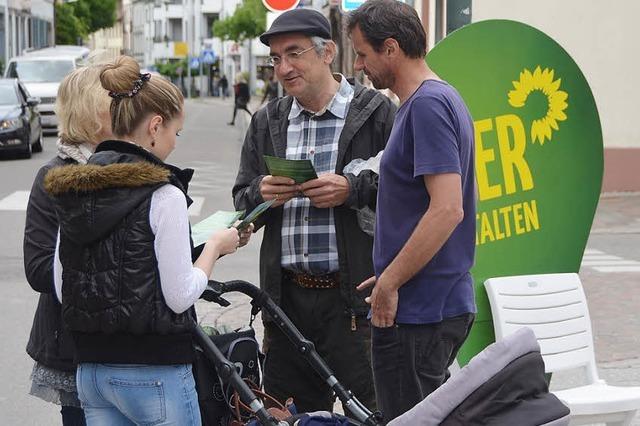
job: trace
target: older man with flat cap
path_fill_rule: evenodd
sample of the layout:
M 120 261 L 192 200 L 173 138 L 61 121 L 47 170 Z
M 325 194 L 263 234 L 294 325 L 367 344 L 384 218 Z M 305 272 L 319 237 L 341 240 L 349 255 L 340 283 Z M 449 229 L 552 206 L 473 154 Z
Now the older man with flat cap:
M 317 350 L 344 384 L 365 404 L 372 408 L 375 404 L 370 357 L 370 332 L 364 295 L 355 289 L 358 284 L 373 274 L 372 255 L 372 237 L 363 231 L 358 224 L 357 211 L 367 206 L 375 210 L 378 176 L 370 170 L 354 175 L 342 171 L 352 160 L 373 158 L 384 148 L 392 127 L 396 107 L 384 96 L 330 70 L 338 48 L 331 38 L 331 27 L 325 16 L 315 10 L 300 8 L 282 13 L 259 39 L 270 48 L 270 59 L 276 77 L 285 89 L 288 96 L 270 101 L 266 107 L 255 113 L 245 138 L 237 177 L 233 190 L 235 208 L 249 211 L 266 200 L 275 200 L 270 209 L 255 222 L 256 229 L 265 227 L 260 257 L 260 285 L 280 306 L 304 335 L 314 343 Z M 330 410 L 335 398 L 329 388 L 316 374 L 269 318 L 265 318 L 265 390 L 282 401 L 292 395 L 299 411 Z M 265 155 L 295 160 L 310 159 L 319 177 L 299 184 L 287 177 L 270 175 L 264 160 Z

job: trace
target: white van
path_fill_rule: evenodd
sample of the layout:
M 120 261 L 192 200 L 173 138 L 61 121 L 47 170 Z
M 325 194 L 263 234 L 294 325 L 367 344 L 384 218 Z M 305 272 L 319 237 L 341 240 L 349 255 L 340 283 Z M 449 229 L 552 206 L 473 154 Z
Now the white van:
M 5 70 L 4 78 L 17 78 L 25 85 L 31 96 L 40 98 L 41 102 L 38 108 L 41 116 L 43 131 L 56 133 L 58 121 L 55 115 L 54 110 L 59 84 L 66 75 L 83 64 L 83 55 L 76 52 L 71 52 L 54 48 L 47 48 L 10 59 Z

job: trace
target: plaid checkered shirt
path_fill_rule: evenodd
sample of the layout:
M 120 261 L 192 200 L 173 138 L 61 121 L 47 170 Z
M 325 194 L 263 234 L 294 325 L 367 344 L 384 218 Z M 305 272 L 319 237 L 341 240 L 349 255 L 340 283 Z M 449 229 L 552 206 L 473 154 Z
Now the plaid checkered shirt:
M 339 267 L 333 208 L 314 208 L 307 197 L 296 197 L 284 204 L 282 232 L 282 252 L 281 263 L 282 267 L 293 271 L 320 275 L 338 271 Z M 335 172 L 337 159 L 339 138 L 344 125 L 350 103 L 355 92 L 344 76 L 338 75 L 341 79 L 339 89 L 324 109 L 316 113 L 306 111 L 294 98 L 288 119 L 286 159 L 310 159 L 318 175 Z

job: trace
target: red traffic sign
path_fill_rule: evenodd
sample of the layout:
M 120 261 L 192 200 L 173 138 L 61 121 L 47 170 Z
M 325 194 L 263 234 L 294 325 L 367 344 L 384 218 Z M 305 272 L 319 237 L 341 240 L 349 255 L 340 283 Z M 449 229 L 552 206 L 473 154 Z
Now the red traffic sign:
M 294 8 L 298 5 L 300 0 L 261 0 L 266 8 L 273 12 L 283 12 Z

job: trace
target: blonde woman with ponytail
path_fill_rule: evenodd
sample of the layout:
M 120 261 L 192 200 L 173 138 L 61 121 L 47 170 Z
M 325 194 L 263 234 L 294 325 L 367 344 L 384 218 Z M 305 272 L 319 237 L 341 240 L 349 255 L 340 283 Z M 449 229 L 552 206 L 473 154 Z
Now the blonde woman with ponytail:
M 60 221 L 55 283 L 57 292 L 62 301 L 64 322 L 73 335 L 76 347 L 78 392 L 89 425 L 200 425 L 201 421 L 191 365 L 194 357 L 192 337 L 195 315 L 193 305 L 204 290 L 218 256 L 235 252 L 241 241 L 237 230 L 233 228 L 213 234 L 193 264 L 187 208 L 191 201 L 186 190 L 192 173 L 164 162 L 176 146 L 176 139 L 184 124 L 184 104 L 182 95 L 177 87 L 162 78 L 141 73 L 134 58 L 122 56 L 106 66 L 100 76 L 102 86 L 112 98 L 110 108 L 113 139 L 101 143 L 86 165 L 54 169 L 46 176 L 45 186 L 53 198 Z

